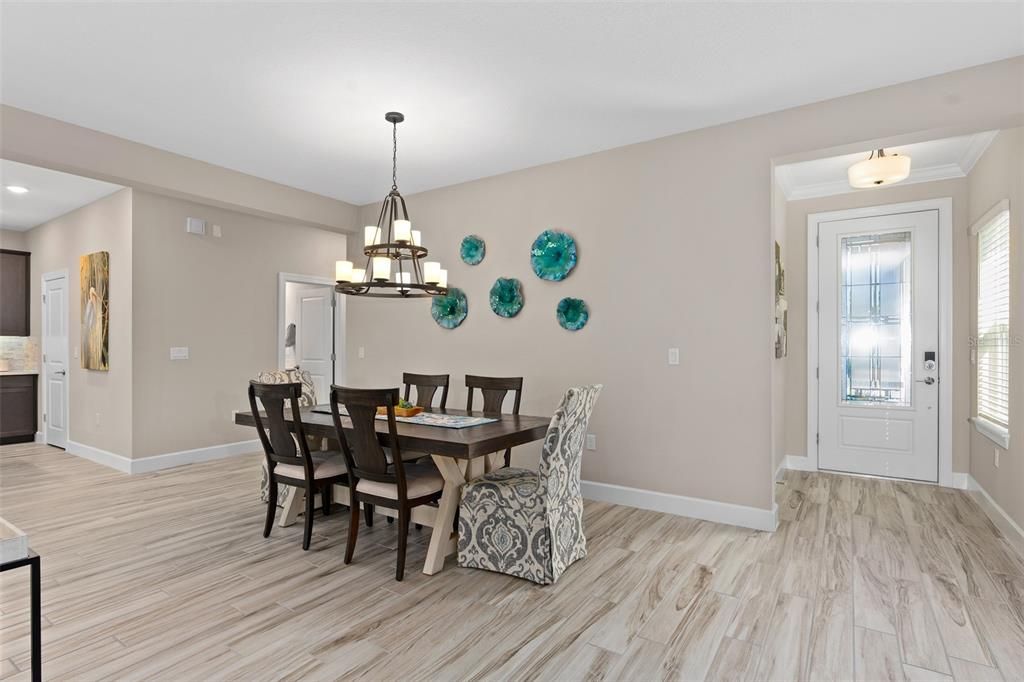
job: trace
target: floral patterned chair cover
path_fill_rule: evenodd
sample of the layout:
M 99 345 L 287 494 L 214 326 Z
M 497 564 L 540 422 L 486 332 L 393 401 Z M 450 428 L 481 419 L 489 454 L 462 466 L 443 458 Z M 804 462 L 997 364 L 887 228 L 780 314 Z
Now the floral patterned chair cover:
M 316 405 L 315 387 L 310 373 L 297 367 L 289 369 L 265 371 L 261 372 L 255 377 L 255 381 L 262 383 L 276 384 L 297 382 L 302 384 L 302 393 L 298 402 L 300 407 L 310 407 Z M 269 475 L 265 457 L 261 463 L 261 471 L 259 496 L 260 502 L 267 502 L 269 498 Z M 279 507 L 285 506 L 293 490 L 292 486 L 279 484 L 277 502 Z M 321 438 L 310 438 L 310 450 L 314 452 L 321 450 Z
M 464 486 L 459 513 L 458 562 L 460 566 L 490 570 L 524 578 L 542 584 L 554 583 L 570 564 L 586 556 L 586 541 L 583 525 L 583 502 L 580 488 L 581 459 L 588 422 L 602 385 L 569 388 L 565 394 L 548 427 L 537 472 L 516 468 L 503 468 L 487 473 Z

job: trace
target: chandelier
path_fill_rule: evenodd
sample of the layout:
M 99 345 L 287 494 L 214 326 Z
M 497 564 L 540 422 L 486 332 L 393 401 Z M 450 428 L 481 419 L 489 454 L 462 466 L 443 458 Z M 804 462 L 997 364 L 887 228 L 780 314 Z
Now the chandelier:
M 442 269 L 439 262 L 427 261 L 428 249 L 423 246 L 421 232 L 413 229 L 405 202 L 397 187 L 397 124 L 404 121 L 404 114 L 397 112 L 388 112 L 384 119 L 393 125 L 393 159 L 392 188 L 383 201 L 377 224 L 364 227 L 364 254 L 367 259 L 364 269 L 354 268 L 352 261 L 336 261 L 335 271 L 336 291 L 348 295 L 395 298 L 421 298 L 447 295 L 447 271 Z

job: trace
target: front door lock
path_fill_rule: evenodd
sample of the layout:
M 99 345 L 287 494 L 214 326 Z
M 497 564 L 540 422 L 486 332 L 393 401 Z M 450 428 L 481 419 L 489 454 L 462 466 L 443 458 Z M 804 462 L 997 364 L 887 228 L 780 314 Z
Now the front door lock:
M 936 379 L 933 377 L 924 377 L 926 378 L 920 380 L 916 380 L 916 383 L 923 383 L 927 385 L 931 385 L 935 383 Z

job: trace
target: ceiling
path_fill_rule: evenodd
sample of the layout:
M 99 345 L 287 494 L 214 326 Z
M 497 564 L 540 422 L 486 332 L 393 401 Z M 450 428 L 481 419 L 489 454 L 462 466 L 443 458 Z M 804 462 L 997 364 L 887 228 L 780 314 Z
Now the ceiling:
M 0 76 L 4 103 L 300 188 L 360 204 L 380 200 L 390 187 L 390 131 L 382 118 L 387 110 L 402 110 L 409 119 L 399 129 L 399 185 L 406 193 L 442 186 L 1024 54 L 1024 3 L 596 3 L 160 3 L 3 3 L 0 7 Z
M 887 152 L 911 157 L 911 175 L 901 185 L 963 177 L 967 175 L 999 131 L 989 131 L 976 134 L 941 139 L 885 148 Z M 777 180 L 788 201 L 855 192 L 866 191 L 850 187 L 847 174 L 848 167 L 869 157 L 871 149 L 864 152 L 831 157 L 778 166 L 775 170 Z
M 79 176 L 6 160 L 0 159 L 0 229 L 24 231 L 90 203 L 119 190 L 122 186 Z M 14 194 L 5 189 L 9 185 L 23 186 L 29 190 L 26 194 Z

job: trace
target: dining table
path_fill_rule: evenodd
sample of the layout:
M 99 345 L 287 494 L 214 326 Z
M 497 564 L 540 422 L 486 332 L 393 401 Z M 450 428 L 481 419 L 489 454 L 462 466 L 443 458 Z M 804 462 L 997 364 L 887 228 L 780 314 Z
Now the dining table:
M 431 535 L 423 570 L 426 575 L 433 575 L 443 570 L 446 557 L 457 552 L 457 533 L 452 531 L 464 484 L 503 464 L 503 453 L 508 448 L 527 444 L 544 438 L 550 421 L 549 417 L 487 413 L 476 411 L 434 408 L 426 411 L 432 414 L 489 418 L 493 421 L 461 428 L 397 421 L 398 448 L 404 453 L 414 453 L 417 458 L 429 454 L 444 479 L 444 486 L 437 507 L 425 506 L 414 508 L 411 521 L 431 528 Z M 306 435 L 322 438 L 338 439 L 328 405 L 300 408 L 300 418 Z M 391 446 L 387 420 L 379 419 L 375 421 L 377 437 L 383 447 Z M 235 424 L 256 427 L 255 419 L 251 411 L 238 411 L 235 416 Z M 348 486 L 336 485 L 334 500 L 348 505 Z M 342 416 L 342 427 L 348 436 L 353 426 L 347 416 Z M 291 410 L 285 410 L 285 418 L 290 430 L 295 431 Z M 394 515 L 395 511 L 381 508 L 382 515 Z

